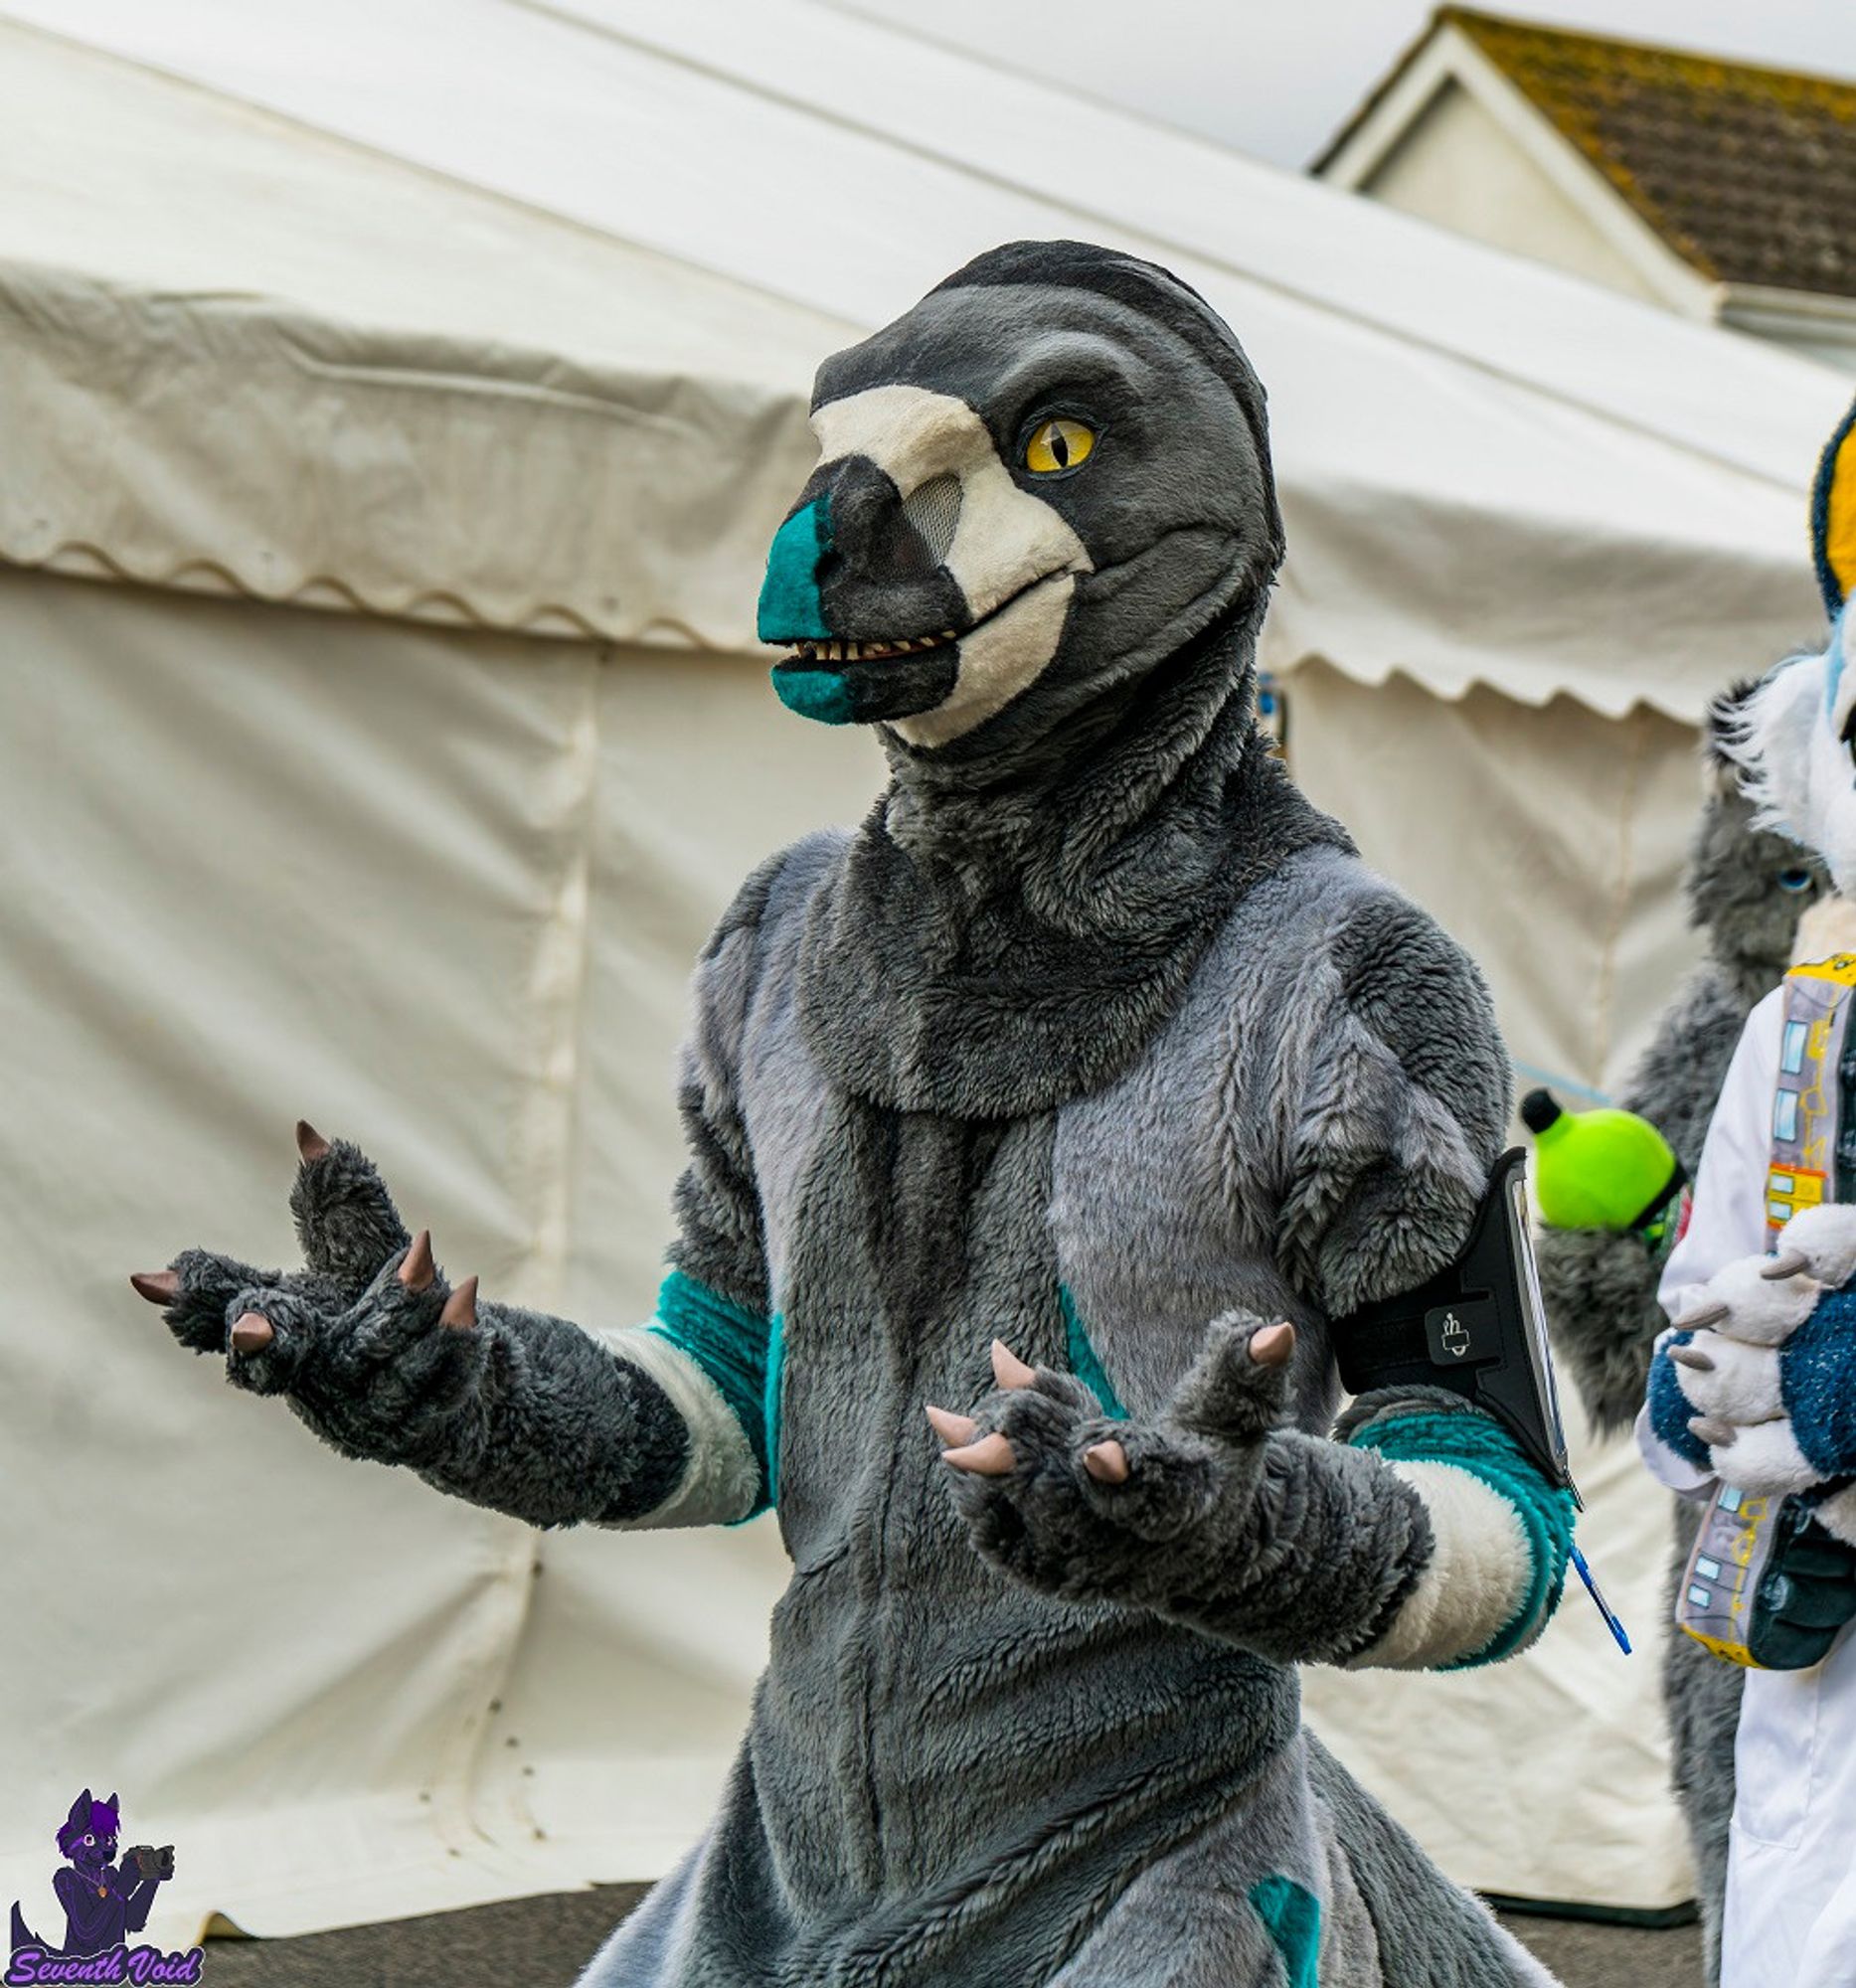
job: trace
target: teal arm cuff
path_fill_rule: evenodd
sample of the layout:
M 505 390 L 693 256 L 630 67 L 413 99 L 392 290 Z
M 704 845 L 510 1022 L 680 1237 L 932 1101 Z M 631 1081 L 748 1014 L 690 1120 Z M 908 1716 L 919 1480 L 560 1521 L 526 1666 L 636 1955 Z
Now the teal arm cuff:
M 732 1301 L 686 1273 L 672 1269 L 660 1288 L 653 1328 L 699 1366 L 715 1386 L 748 1438 L 759 1472 L 759 1487 L 750 1518 L 769 1508 L 773 1501 L 769 1431 L 768 1381 L 771 1322 L 765 1317 Z
M 1350 1436 L 1352 1446 L 1375 1450 L 1389 1461 L 1421 1461 L 1450 1464 L 1473 1474 L 1505 1500 L 1515 1512 L 1530 1552 L 1531 1573 L 1526 1592 L 1512 1616 L 1485 1645 L 1441 1668 L 1464 1669 L 1501 1661 L 1537 1633 L 1557 1608 L 1564 1584 L 1573 1534 L 1574 1507 L 1570 1492 L 1549 1482 L 1526 1457 L 1515 1438 L 1492 1416 L 1471 1410 L 1438 1413 L 1393 1414 L 1365 1423 Z

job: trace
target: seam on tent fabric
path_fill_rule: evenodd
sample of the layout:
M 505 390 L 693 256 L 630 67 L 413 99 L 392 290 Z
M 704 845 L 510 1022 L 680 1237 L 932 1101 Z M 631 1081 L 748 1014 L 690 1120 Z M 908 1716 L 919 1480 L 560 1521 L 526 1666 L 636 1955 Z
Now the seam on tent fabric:
M 530 1220 L 530 1239 L 522 1274 L 524 1299 L 552 1308 L 562 1303 L 573 1207 L 574 1150 L 579 1113 L 579 1076 L 590 959 L 592 869 L 597 824 L 600 673 L 611 659 L 604 644 L 582 659 L 580 701 L 551 782 L 561 857 L 552 900 L 538 928 L 528 992 L 537 1020 L 530 1078 L 509 1140 L 511 1197 Z M 486 1661 L 487 1685 L 445 1751 L 465 1823 L 480 1837 L 496 1834 L 476 1817 L 490 1751 L 491 1704 L 502 1696 L 517 1664 L 532 1612 L 542 1536 L 514 1521 L 496 1521 L 509 1529 L 510 1551 L 492 1578 L 505 1588 L 501 1625 Z
M 346 612 L 436 626 L 564 640 L 626 643 L 759 660 L 753 638 L 744 634 L 740 647 L 719 642 L 674 617 L 656 616 L 633 627 L 596 622 L 560 601 L 534 601 L 513 616 L 488 613 L 457 591 L 433 588 L 396 597 L 370 595 L 332 574 L 320 572 L 297 576 L 285 587 L 259 585 L 221 562 L 188 557 L 173 565 L 139 569 L 90 541 L 66 540 L 47 551 L 29 551 L 0 542 L 0 563 L 25 571 L 43 570 L 67 578 L 143 585 L 322 612 Z M 314 588 L 340 595 L 338 602 L 308 597 Z
M 1611 1019 L 1616 973 L 1616 955 L 1627 916 L 1636 809 L 1648 746 L 1644 713 L 1639 710 L 1625 720 L 1625 761 L 1619 793 L 1615 872 L 1607 896 L 1607 913 L 1603 929 L 1598 973 L 1594 988 L 1591 1067 L 1595 1074 L 1603 1073 L 1610 1049 Z
M 509 211 L 534 216 L 553 226 L 603 244 L 616 243 L 670 266 L 694 269 L 751 297 L 763 291 L 761 286 L 713 263 L 632 237 L 500 188 L 393 150 L 173 68 L 152 59 L 45 26 L 41 22 L 0 17 L 0 28 L 64 46 L 92 61 L 115 66 L 237 109 L 246 116 L 312 137 L 318 142 L 448 188 L 457 188 Z M 849 343 L 877 328 L 871 322 L 821 310 L 814 302 L 795 293 L 792 299 L 850 333 Z

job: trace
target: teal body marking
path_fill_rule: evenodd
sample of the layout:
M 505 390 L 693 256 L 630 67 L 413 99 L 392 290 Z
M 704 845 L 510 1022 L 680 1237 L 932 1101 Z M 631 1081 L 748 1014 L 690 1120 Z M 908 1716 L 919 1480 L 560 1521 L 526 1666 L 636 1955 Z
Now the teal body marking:
M 1272 1875 L 1257 1881 L 1250 1889 L 1249 1898 L 1269 1931 L 1284 1965 L 1288 1988 L 1319 1988 L 1318 1966 L 1321 1909 L 1319 1900 L 1304 1887 L 1281 1875 Z
M 1095 1394 L 1104 1413 L 1118 1419 L 1127 1419 L 1128 1412 L 1109 1382 L 1091 1341 L 1072 1293 L 1066 1284 L 1059 1287 L 1060 1304 L 1066 1331 L 1067 1356 L 1071 1372 Z
M 784 1350 L 782 1314 L 775 1313 L 771 1320 L 766 1355 L 762 1412 L 766 1451 L 766 1498 L 769 1505 L 777 1504 L 780 1413 L 780 1390 L 783 1371 Z

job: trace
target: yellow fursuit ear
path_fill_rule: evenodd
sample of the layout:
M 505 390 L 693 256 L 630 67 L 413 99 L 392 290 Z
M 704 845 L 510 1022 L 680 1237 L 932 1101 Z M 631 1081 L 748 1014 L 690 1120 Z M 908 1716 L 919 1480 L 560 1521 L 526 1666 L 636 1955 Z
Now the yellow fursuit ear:
M 1856 406 L 1851 409 L 1825 448 L 1819 462 L 1812 498 L 1811 519 L 1813 553 L 1818 578 L 1829 614 L 1835 619 L 1856 582 Z

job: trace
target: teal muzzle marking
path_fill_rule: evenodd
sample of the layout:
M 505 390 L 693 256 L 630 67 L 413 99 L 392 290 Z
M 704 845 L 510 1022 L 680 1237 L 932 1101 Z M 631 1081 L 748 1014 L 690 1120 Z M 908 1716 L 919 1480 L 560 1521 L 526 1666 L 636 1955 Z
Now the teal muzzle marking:
M 855 721 L 853 693 L 844 678 L 829 670 L 802 670 L 777 665 L 771 673 L 771 681 L 780 700 L 786 707 L 799 715 L 827 724 L 847 724 Z
M 781 525 L 771 545 L 758 611 L 758 633 L 763 642 L 829 639 L 830 632 L 824 621 L 818 581 L 818 566 L 832 547 L 828 497 L 821 497 L 793 514 Z

